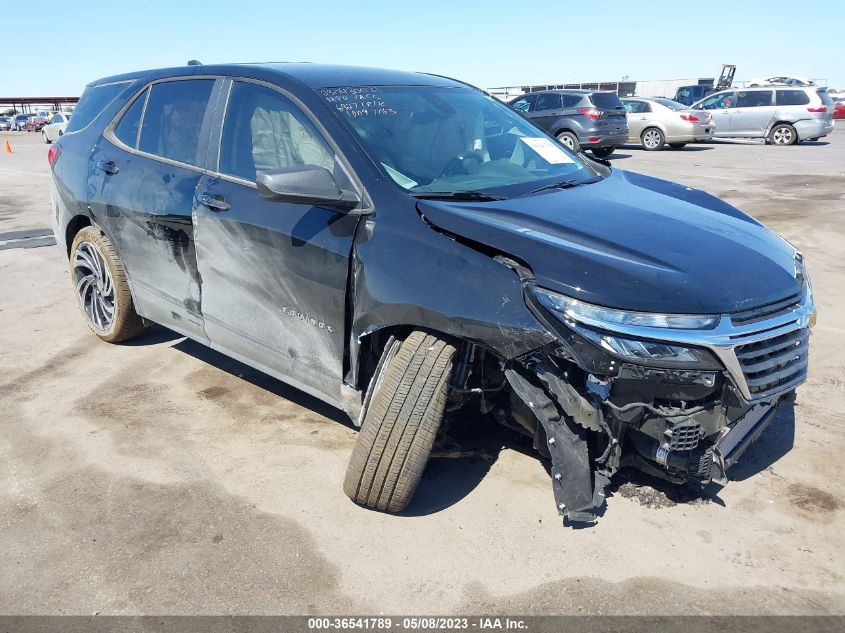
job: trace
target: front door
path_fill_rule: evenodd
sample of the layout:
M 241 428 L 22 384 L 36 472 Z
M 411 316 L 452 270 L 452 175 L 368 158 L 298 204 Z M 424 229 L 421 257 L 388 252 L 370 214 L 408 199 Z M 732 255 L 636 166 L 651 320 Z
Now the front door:
M 213 345 L 303 389 L 330 397 L 339 392 L 342 381 L 349 258 L 359 216 L 317 206 L 262 200 L 255 186 L 257 172 L 311 164 L 329 169 L 344 189 L 354 189 L 334 152 L 308 117 L 286 95 L 266 85 L 245 81 L 232 81 L 219 146 L 215 175 L 205 175 L 199 185 L 194 217 L 198 263 L 202 282 L 202 308 L 206 332 Z
M 704 100 L 696 109 L 701 109 L 710 111 L 713 119 L 714 132 L 714 136 L 723 137 L 731 136 L 731 118 L 733 110 L 735 106 L 736 92 L 723 92 L 712 95 Z

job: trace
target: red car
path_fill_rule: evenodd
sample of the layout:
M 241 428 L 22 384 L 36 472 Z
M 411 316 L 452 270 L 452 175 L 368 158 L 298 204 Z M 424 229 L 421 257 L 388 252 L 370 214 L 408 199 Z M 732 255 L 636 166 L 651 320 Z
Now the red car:
M 834 101 L 834 106 L 833 119 L 845 119 L 845 99 L 842 99 Z
M 33 116 L 28 119 L 26 123 L 25 128 L 27 132 L 40 131 L 47 123 L 47 118 L 40 116 Z

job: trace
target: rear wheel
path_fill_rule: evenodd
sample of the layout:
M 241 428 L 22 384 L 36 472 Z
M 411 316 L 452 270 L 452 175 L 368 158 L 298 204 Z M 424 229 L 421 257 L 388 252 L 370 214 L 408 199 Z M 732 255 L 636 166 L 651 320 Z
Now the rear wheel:
M 403 342 L 383 372 L 373 378 L 380 382 L 376 385 L 348 466 L 344 482 L 344 492 L 355 502 L 381 511 L 398 512 L 406 507 L 418 486 L 444 415 L 450 377 L 456 348 L 452 343 L 433 333 L 415 330 Z
M 568 131 L 562 131 L 557 134 L 556 137 L 561 144 L 574 152 L 579 152 L 581 149 L 577 136 L 573 133 Z
M 781 123 L 774 126 L 770 131 L 768 138 L 771 144 L 778 145 L 794 145 L 798 140 L 797 132 L 793 126 L 785 123 Z
M 665 137 L 661 130 L 657 128 L 651 127 L 643 131 L 641 135 L 641 141 L 643 148 L 647 151 L 658 151 L 664 148 L 665 141 Z
M 599 158 L 604 158 L 608 157 L 613 154 L 616 148 L 614 145 L 609 147 L 595 148 L 590 149 L 593 155 Z
M 144 331 L 143 321 L 136 313 L 124 270 L 111 241 L 96 226 L 88 226 L 80 230 L 74 238 L 70 251 L 71 275 L 80 308 L 90 329 L 101 339 L 107 342 L 118 342 L 136 337 Z
M 669 143 L 669 146 L 674 149 L 681 149 L 685 147 L 687 143 Z

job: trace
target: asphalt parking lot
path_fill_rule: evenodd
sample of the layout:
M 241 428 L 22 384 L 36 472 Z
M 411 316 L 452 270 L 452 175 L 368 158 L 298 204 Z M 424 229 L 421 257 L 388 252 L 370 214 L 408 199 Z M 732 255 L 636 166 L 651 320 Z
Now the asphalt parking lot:
M 545 465 L 501 431 L 490 431 L 498 447 L 489 458 L 434 459 L 411 506 L 401 517 L 361 510 L 344 495 L 341 485 L 356 433 L 342 414 L 291 388 L 159 327 L 132 344 L 113 346 L 97 341 L 76 311 L 64 253 L 42 243 L 50 221 L 47 147 L 36 134 L 0 132 L 0 570 L 0 613 L 9 614 L 361 613 L 782 614 L 845 614 L 845 303 L 845 127 L 824 141 L 792 147 L 772 147 L 750 142 L 714 142 L 656 153 L 623 146 L 613 157 L 614 166 L 674 180 L 721 196 L 771 227 L 804 251 L 821 313 L 812 340 L 810 376 L 792 409 L 784 409 L 731 474 L 733 480 L 715 500 L 692 499 L 675 489 L 642 479 L 616 482 L 597 526 L 576 530 L 560 527 Z M 8 139 L 14 153 L 1 153 Z

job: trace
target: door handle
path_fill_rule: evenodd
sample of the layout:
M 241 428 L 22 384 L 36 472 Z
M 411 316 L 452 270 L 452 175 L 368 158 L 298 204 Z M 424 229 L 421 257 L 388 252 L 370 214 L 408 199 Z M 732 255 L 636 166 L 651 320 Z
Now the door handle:
M 206 193 L 203 193 L 198 196 L 198 201 L 203 205 L 209 208 L 213 211 L 223 211 L 231 209 L 231 205 L 224 200 L 223 196 L 219 195 L 214 195 Z
M 97 168 L 109 175 L 113 175 L 119 173 L 119 167 L 112 161 L 103 161 L 101 160 L 96 163 Z
M 639 118 L 641 119 L 639 120 L 647 120 L 647 117 L 643 116 Z

